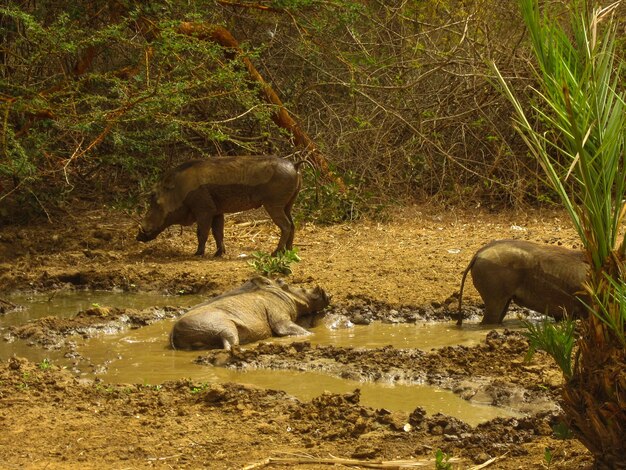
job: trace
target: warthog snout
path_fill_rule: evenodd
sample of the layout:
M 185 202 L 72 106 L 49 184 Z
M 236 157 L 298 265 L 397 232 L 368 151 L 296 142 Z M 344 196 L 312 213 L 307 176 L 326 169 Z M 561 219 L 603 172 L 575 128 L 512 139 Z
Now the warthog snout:
M 136 237 L 136 240 L 142 242 L 147 242 L 152 240 L 157 237 L 147 232 L 142 228 L 141 228 L 138 233 Z

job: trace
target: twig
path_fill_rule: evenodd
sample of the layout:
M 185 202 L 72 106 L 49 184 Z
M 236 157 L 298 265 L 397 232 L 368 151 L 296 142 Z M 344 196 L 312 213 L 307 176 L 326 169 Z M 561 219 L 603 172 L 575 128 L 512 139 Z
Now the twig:
M 238 227 L 257 226 L 255 225 L 267 224 L 271 222 L 271 220 L 269 219 L 261 219 L 263 220 L 258 220 L 243 222 L 236 223 L 234 224 Z
M 2 298 L 0 298 L 0 305 L 6 305 L 7 307 L 12 309 L 17 308 L 17 305 L 9 301 Z
M 32 190 L 28 189 L 28 190 L 38 203 L 42 209 L 45 213 L 49 223 L 52 223 L 52 219 L 51 219 L 50 215 L 43 204 L 41 202 L 37 196 Z
M 500 456 L 492 458 L 492 459 L 486 461 L 479 465 L 472 467 L 467 470 L 479 470 L 484 468 L 504 458 L 508 453 L 507 451 L 506 453 Z
M 151 461 L 163 461 L 175 458 L 177 458 L 183 455 L 181 452 L 180 454 L 176 454 L 168 456 L 162 457 L 151 457 L 146 459 L 146 460 Z
M 56 289 L 58 290 L 53 291 L 51 295 L 48 297 L 47 302 L 51 302 L 56 295 L 60 292 L 60 289 Z
M 252 464 L 246 466 L 241 470 L 251 470 L 256 468 L 260 468 L 267 465 L 271 464 L 271 460 L 272 459 L 268 458 L 264 460 L 263 461 Z

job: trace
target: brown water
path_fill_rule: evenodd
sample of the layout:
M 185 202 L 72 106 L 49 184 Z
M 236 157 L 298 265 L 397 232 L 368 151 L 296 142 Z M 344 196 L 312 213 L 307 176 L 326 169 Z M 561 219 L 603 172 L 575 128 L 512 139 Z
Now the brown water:
M 410 412 L 418 406 L 422 407 L 430 414 L 440 412 L 457 417 L 472 425 L 500 416 L 512 416 L 511 412 L 490 406 L 473 404 L 460 398 L 452 392 L 425 385 L 395 385 L 352 381 L 318 373 L 272 370 L 254 370 L 242 372 L 218 367 L 200 366 L 192 362 L 200 353 L 167 349 L 167 337 L 173 321 L 168 320 L 136 330 L 128 331 L 120 335 L 102 337 L 90 340 L 79 352 L 98 364 L 110 361 L 105 372 L 86 373 L 88 377 L 98 376 L 111 383 L 140 383 L 153 385 L 169 380 L 187 378 L 199 383 L 232 382 L 249 384 L 261 387 L 282 390 L 302 400 L 309 400 L 326 391 L 337 393 L 348 393 L 359 387 L 361 391 L 361 403 L 370 407 Z M 345 330 L 333 331 L 322 325 L 313 328 L 314 335 L 297 338 L 309 340 L 313 344 L 354 344 L 354 337 L 371 346 L 391 344 L 388 340 L 393 337 L 406 338 L 417 330 L 423 332 L 429 328 L 412 325 L 384 325 L 376 323 L 368 326 L 362 326 L 349 333 Z M 375 333 L 369 333 L 360 339 L 358 331 L 375 330 L 381 328 L 382 334 L 378 339 Z M 273 338 L 272 341 L 293 341 L 293 338 Z M 435 330 L 444 331 L 440 324 L 430 324 Z
M 199 295 L 179 296 L 167 296 L 150 293 L 135 293 L 100 291 L 62 291 L 57 293 L 47 294 L 39 294 L 35 293 L 10 295 L 5 299 L 23 308 L 0 317 L 0 326 L 18 325 L 47 316 L 53 316 L 61 318 L 70 318 L 74 316 L 80 311 L 99 305 L 113 307 L 140 309 L 170 305 L 187 307 L 208 299 Z
M 21 325 L 48 316 L 54 316 L 60 318 L 71 318 L 81 311 L 98 305 L 103 306 L 140 309 L 170 305 L 178 307 L 187 307 L 206 300 L 203 296 L 167 296 L 150 293 L 130 293 L 103 291 L 82 291 L 78 292 L 70 290 L 44 294 L 32 293 L 25 294 L 19 293 L 3 297 L 22 308 L 0 316 L 0 359 L 5 360 L 13 355 L 27 358 L 35 362 L 40 362 L 45 359 L 64 364 L 68 362 L 63 357 L 62 352 L 45 350 L 30 346 L 24 341 L 7 342 L 2 339 L 2 327 Z
M 138 383 L 155 385 L 169 380 L 188 378 L 199 383 L 234 382 L 282 390 L 302 400 L 308 400 L 328 391 L 335 393 L 348 393 L 357 388 L 361 389 L 361 403 L 370 407 L 410 412 L 418 406 L 424 407 L 429 414 L 440 412 L 456 417 L 472 425 L 500 416 L 513 416 L 513 412 L 489 406 L 470 403 L 449 391 L 425 385 L 405 385 L 356 382 L 318 373 L 271 370 L 256 370 L 241 372 L 218 367 L 201 366 L 193 363 L 199 352 L 174 351 L 168 348 L 167 338 L 174 320 L 165 320 L 142 328 L 109 335 L 104 335 L 79 343 L 77 351 L 96 366 L 79 372 L 83 377 L 98 377 L 109 383 Z M 470 323 L 459 329 L 451 323 L 384 324 L 376 322 L 367 326 L 360 325 L 348 327 L 337 318 L 327 317 L 311 329 L 312 335 L 296 339 L 305 339 L 315 345 L 332 345 L 340 347 L 379 347 L 391 345 L 397 348 L 416 348 L 427 350 L 444 346 L 461 344 L 470 345 L 484 339 L 486 330 Z M 205 299 L 198 297 L 165 297 L 152 294 L 124 294 L 89 292 L 58 295 L 49 301 L 46 296 L 12 297 L 11 301 L 28 307 L 22 311 L 10 313 L 0 318 L 0 326 L 19 324 L 49 315 L 71 317 L 79 311 L 95 304 L 100 305 L 139 308 L 168 305 L 189 306 Z M 20 341 L 12 343 L 0 341 L 0 358 L 5 359 L 14 354 L 39 362 L 46 358 L 57 364 L 71 365 L 60 353 L 31 347 Z M 294 338 L 272 338 L 272 341 L 289 342 Z M 519 326 L 513 321 L 507 327 Z

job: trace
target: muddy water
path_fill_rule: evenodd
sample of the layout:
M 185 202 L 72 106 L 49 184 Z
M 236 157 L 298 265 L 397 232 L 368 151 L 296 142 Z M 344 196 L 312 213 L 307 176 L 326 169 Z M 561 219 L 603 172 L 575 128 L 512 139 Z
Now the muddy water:
M 0 317 L 0 325 L 5 326 L 23 324 L 47 316 L 53 316 L 61 318 L 70 318 L 76 315 L 80 310 L 84 310 L 97 305 L 113 307 L 140 309 L 156 306 L 162 306 L 169 305 L 186 307 L 204 301 L 206 297 L 196 296 L 166 296 L 149 293 L 136 293 L 93 291 L 62 291 L 57 293 L 47 294 L 15 294 L 5 298 L 11 302 L 24 308 Z
M 16 341 L 10 344 L 2 339 L 2 327 L 21 325 L 31 321 L 50 316 L 61 318 L 72 318 L 80 311 L 99 305 L 104 306 L 141 309 L 155 306 L 156 307 L 169 305 L 174 306 L 186 307 L 207 300 L 200 296 L 166 296 L 149 293 L 130 293 L 99 291 L 61 291 L 52 293 L 42 294 L 33 293 L 23 294 L 19 293 L 3 297 L 9 301 L 21 307 L 20 309 L 0 316 L 0 359 L 5 359 L 13 355 L 27 358 L 35 362 L 40 362 L 46 358 L 60 364 L 66 363 L 61 352 L 44 350 L 29 346 L 25 341 Z
M 313 344 L 332 345 L 339 347 L 372 348 L 383 347 L 389 345 L 401 349 L 421 349 L 427 351 L 434 348 L 459 345 L 471 346 L 485 339 L 485 334 L 494 327 L 483 327 L 477 323 L 465 322 L 462 328 L 456 327 L 455 322 L 418 322 L 414 324 L 388 324 L 375 322 L 369 325 L 353 325 L 349 327 L 341 326 L 337 328 L 335 319 L 325 318 L 318 322 L 316 326 L 308 329 L 315 335 L 305 338 Z M 507 319 L 500 328 L 517 329 L 521 328 L 521 322 L 515 319 Z M 287 338 L 273 338 L 272 341 L 281 341 L 288 340 Z
M 500 416 L 512 416 L 511 412 L 493 407 L 469 403 L 448 391 L 421 385 L 391 385 L 356 382 L 317 373 L 267 370 L 239 372 L 223 368 L 200 366 L 193 363 L 199 352 L 173 351 L 167 347 L 167 337 L 174 320 L 165 320 L 142 328 L 111 335 L 105 335 L 85 341 L 79 341 L 77 351 L 93 366 L 80 370 L 81 376 L 98 377 L 109 383 L 129 383 L 158 384 L 168 380 L 187 378 L 199 383 L 235 382 L 282 390 L 303 400 L 314 398 L 324 392 L 347 393 L 357 388 L 361 389 L 361 403 L 370 407 L 410 412 L 418 406 L 424 407 L 429 414 L 440 412 L 457 417 L 470 424 L 476 424 Z M 305 339 L 315 345 L 333 345 L 339 347 L 379 347 L 391 345 L 397 348 L 417 348 L 425 350 L 444 346 L 461 344 L 472 345 L 483 339 L 487 331 L 468 322 L 461 330 L 450 323 L 385 324 L 376 322 L 370 325 L 347 325 L 338 318 L 327 317 L 310 329 L 313 334 L 299 339 Z M 94 304 L 132 308 L 169 305 L 184 306 L 192 305 L 204 299 L 197 297 L 165 297 L 146 294 L 91 293 L 58 295 L 48 300 L 46 296 L 12 297 L 11 301 L 26 306 L 25 310 L 10 313 L 0 318 L 0 326 L 19 324 L 49 315 L 70 317 Z M 0 357 L 5 358 L 14 354 L 39 362 L 46 358 L 58 364 L 71 364 L 60 353 L 27 346 L 22 342 L 7 343 L 0 340 Z M 289 342 L 294 338 L 272 338 L 272 341 Z M 516 327 L 515 320 L 505 327 Z
M 169 380 L 188 378 L 198 383 L 233 382 L 249 384 L 265 388 L 280 389 L 302 400 L 307 400 L 318 396 L 325 391 L 336 393 L 348 393 L 359 387 L 361 391 L 361 403 L 370 407 L 410 412 L 418 406 L 423 407 L 430 414 L 440 412 L 457 417 L 472 425 L 500 416 L 512 416 L 509 412 L 493 407 L 469 403 L 451 392 L 424 385 L 391 385 L 357 382 L 316 373 L 268 370 L 255 370 L 242 372 L 216 367 L 199 366 L 193 363 L 199 352 L 175 351 L 167 348 L 167 336 L 173 322 L 168 320 L 120 335 L 96 338 L 78 350 L 96 364 L 107 364 L 107 368 L 90 372 L 87 376 L 98 376 L 111 383 L 130 383 L 157 384 Z M 376 329 L 383 326 L 383 336 L 377 339 L 373 333 L 364 342 L 370 344 L 391 344 L 388 340 L 393 336 L 402 337 L 416 331 L 415 325 L 387 325 L 373 324 L 361 329 Z M 309 340 L 313 344 L 329 344 L 348 343 L 349 335 L 334 331 L 330 332 L 323 324 L 312 329 L 314 335 L 297 338 Z M 293 341 L 293 338 L 272 338 L 281 341 Z M 430 325 L 439 329 L 440 325 Z M 332 340 L 339 338 L 339 343 Z

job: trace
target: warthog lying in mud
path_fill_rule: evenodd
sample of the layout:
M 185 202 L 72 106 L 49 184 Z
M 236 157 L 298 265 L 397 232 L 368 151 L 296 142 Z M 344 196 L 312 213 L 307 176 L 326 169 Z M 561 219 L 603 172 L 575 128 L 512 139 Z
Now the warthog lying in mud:
M 589 267 L 582 252 L 556 246 L 542 245 L 522 240 L 496 240 L 485 245 L 477 251 L 463 274 L 460 288 L 458 318 L 457 325 L 462 325 L 462 294 L 467 273 L 471 270 L 473 283 L 485 304 L 485 312 L 481 324 L 494 324 L 502 322 L 511 300 L 520 306 L 561 319 L 566 313 L 571 316 L 585 315 L 585 307 L 579 298 L 585 299 L 583 289 Z
M 329 296 L 320 288 L 306 289 L 292 287 L 281 281 L 277 281 L 258 276 L 249 280 L 239 287 L 192 308 L 175 323 L 170 335 L 171 348 L 188 350 L 222 348 L 230 351 L 232 346 L 256 341 L 274 336 L 301 335 L 310 334 L 307 330 L 295 323 L 297 319 L 321 310 L 329 305 Z
M 198 246 L 195 255 L 203 256 L 210 229 L 217 245 L 215 256 L 220 256 L 226 252 L 223 240 L 224 214 L 258 208 L 263 206 L 273 221 L 280 229 L 281 235 L 274 254 L 285 249 L 292 249 L 295 226 L 290 212 L 301 186 L 301 177 L 298 171 L 299 162 L 295 164 L 287 160 L 270 156 L 238 156 L 189 161 L 168 172 L 156 186 L 150 198 L 150 205 L 137 236 L 138 241 L 146 242 L 154 239 L 166 228 L 174 224 L 191 225 L 196 222 Z

